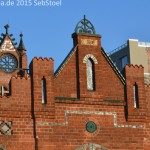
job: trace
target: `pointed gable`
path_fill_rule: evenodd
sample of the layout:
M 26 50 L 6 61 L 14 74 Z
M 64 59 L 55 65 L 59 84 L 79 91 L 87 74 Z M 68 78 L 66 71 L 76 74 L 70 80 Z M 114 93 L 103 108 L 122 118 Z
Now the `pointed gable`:
M 118 69 L 114 64 L 110 57 L 109 57 L 103 48 L 102 49 L 101 51 L 103 55 L 113 70 L 119 78 L 121 82 L 125 85 L 125 79 Z
M 56 99 L 89 99 L 85 102 L 91 102 L 90 98 L 92 98 L 92 101 L 96 101 L 100 102 L 109 100 L 113 101 L 114 100 L 119 100 L 124 101 L 124 90 L 125 80 L 124 78 L 117 68 L 116 68 L 111 60 L 104 50 L 101 45 L 101 35 L 96 34 L 94 27 L 89 20 L 84 17 L 77 25 L 75 29 L 75 33 L 72 34 L 74 44 L 74 48 L 69 54 L 57 70 L 55 74 L 55 89 Z M 87 63 L 90 62 L 90 65 Z
M 15 38 L 11 37 L 14 36 L 8 32 L 9 25 L 5 25 L 4 28 L 6 29 L 5 34 L 3 32 L 1 35 L 0 40 L 0 79 L 1 77 L 0 85 L 4 85 L 8 86 L 9 82 L 10 82 L 10 78 L 15 75 L 19 75 L 21 76 L 25 74 L 25 70 L 27 70 L 27 61 L 26 50 L 22 49 L 18 49 L 14 46 L 18 43 L 14 43 L 15 39 Z M 19 48 L 24 48 L 24 46 L 22 38 L 23 34 L 21 34 L 21 38 L 20 43 L 21 43 Z
M 0 51 L 2 51 L 7 52 L 7 51 L 11 52 L 12 50 L 12 52 L 15 51 L 16 51 L 15 45 L 18 44 L 13 42 L 15 39 L 10 37 L 14 36 L 12 34 L 8 34 L 9 25 L 8 24 L 3 27 L 6 29 L 6 33 L 4 35 L 3 33 L 1 34 L 3 37 L 4 38 L 0 38 L 1 40 L 0 47 Z
M 6 35 L 0 47 L 0 50 L 3 51 L 16 51 L 15 47 L 10 38 L 9 35 Z

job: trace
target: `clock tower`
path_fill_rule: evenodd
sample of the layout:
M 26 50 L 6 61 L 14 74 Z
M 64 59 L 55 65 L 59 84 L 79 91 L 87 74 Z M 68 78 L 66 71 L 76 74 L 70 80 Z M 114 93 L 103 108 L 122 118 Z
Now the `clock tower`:
M 5 30 L 6 30 L 5 34 L 1 33 L 2 37 L 0 39 L 1 40 L 0 43 L 0 87 L 1 95 L 9 95 L 9 88 L 10 80 L 12 76 L 23 76 L 27 67 L 27 61 L 26 50 L 23 41 L 22 36 L 23 38 L 23 34 L 20 34 L 20 42 L 18 48 L 16 48 L 17 43 L 13 42 L 16 40 L 12 37 L 14 35 L 10 34 L 9 35 L 8 28 L 9 30 L 9 26 L 8 24 L 4 26 Z

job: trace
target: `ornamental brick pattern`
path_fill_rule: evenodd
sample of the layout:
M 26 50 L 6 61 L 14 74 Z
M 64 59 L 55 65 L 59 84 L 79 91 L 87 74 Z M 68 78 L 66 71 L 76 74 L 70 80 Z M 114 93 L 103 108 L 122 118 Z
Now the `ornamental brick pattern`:
M 71 51 L 54 74 L 54 60 L 51 58 L 33 58 L 27 70 L 27 57 L 21 35 L 21 41 L 19 45 L 19 49 L 15 48 L 15 51 L 0 51 L 0 59 L 5 54 L 14 56 L 18 63 L 17 69 L 10 73 L 0 70 L 0 127 L 0 150 L 90 150 L 138 150 L 150 150 L 150 86 L 144 83 L 144 71 L 142 66 L 126 65 L 122 73 L 114 66 L 111 60 L 101 46 L 101 36 L 94 34 L 74 33 L 72 36 L 74 45 Z M 86 62 L 90 57 L 94 62 L 95 89 L 89 91 L 87 87 L 87 82 Z M 135 83 L 138 87 L 138 92 L 139 108 L 134 108 L 134 94 L 133 87 Z M 45 95 L 43 97 L 43 88 L 42 79 L 44 78 L 46 86 L 44 88 Z M 9 35 L 5 34 L 4 39 L 10 39 Z M 42 103 L 44 98 L 45 103 Z
M 11 130 L 12 127 L 12 123 L 10 122 L 5 123 L 4 121 L 0 121 L 0 135 L 11 135 L 12 133 L 12 128 Z

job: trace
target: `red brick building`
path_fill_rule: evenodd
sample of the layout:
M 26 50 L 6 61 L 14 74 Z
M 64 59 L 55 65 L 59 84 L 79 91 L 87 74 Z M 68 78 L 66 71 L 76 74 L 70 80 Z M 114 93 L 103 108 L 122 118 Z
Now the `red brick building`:
M 19 46 L 17 48 L 13 42 L 12 35 L 8 33 L 8 25 L 5 26 L 7 32 L 2 35 L 0 46 L 0 95 L 0 150 L 132 150 L 150 150 L 150 87 L 144 83 L 144 75 L 142 66 L 126 65 L 122 74 L 118 70 L 114 65 L 102 47 L 101 42 L 101 36 L 96 34 L 93 25 L 85 17 L 77 25 L 75 31 L 72 35 L 74 45 L 72 49 L 55 73 L 54 72 L 54 60 L 51 58 L 33 58 L 28 69 L 27 64 L 27 56 L 21 33 Z

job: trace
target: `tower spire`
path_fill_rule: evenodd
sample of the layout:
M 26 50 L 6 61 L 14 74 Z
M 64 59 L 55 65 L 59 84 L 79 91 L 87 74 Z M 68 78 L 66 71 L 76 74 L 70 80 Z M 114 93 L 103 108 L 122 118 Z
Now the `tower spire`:
M 21 32 L 20 37 L 20 41 L 19 45 L 17 49 L 20 50 L 25 50 L 26 51 L 23 40 L 22 36 L 23 38 L 23 34 Z

